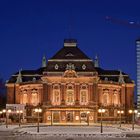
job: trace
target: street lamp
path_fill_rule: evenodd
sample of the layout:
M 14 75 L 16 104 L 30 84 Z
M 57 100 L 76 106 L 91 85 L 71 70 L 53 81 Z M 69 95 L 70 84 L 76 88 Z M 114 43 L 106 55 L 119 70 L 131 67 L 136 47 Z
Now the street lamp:
M 99 132 L 103 133 L 103 129 L 102 120 L 102 116 L 104 112 L 105 114 L 105 109 L 99 109 L 98 112 L 101 113 L 101 131 Z
M 6 113 L 6 128 L 8 128 L 8 123 L 9 115 L 11 112 L 11 110 L 9 109 L 7 110 L 5 109 L 1 112 Z
M 43 112 L 42 111 L 42 109 L 40 108 L 36 108 L 35 111 L 37 114 L 37 132 L 39 132 L 39 113 Z
M 87 111 L 87 117 L 88 127 L 89 125 L 89 117 L 90 111 Z
M 121 126 L 122 118 L 122 114 L 125 112 L 123 110 L 119 110 L 117 113 L 119 114 L 120 118 L 120 128 Z
M 129 114 L 132 114 L 132 130 L 134 130 L 135 118 L 135 114 L 139 112 L 136 110 L 129 110 Z
M 21 122 L 21 114 L 24 112 L 22 110 L 18 110 L 16 111 L 18 115 L 19 126 L 20 128 Z

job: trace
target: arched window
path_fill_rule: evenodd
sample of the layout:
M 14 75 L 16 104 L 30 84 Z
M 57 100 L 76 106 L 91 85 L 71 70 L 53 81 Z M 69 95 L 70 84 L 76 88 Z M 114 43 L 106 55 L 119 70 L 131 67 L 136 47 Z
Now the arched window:
M 66 95 L 66 104 L 69 105 L 74 105 L 75 101 L 74 100 L 74 90 L 73 85 L 69 85 L 67 86 Z
M 52 103 L 54 105 L 60 105 L 61 101 L 60 103 L 60 86 L 57 84 L 53 86 L 53 90 Z
M 105 89 L 103 93 L 103 103 L 104 105 L 108 105 L 109 103 L 109 91 Z
M 114 105 L 118 105 L 119 103 L 119 94 L 117 90 L 114 90 L 113 99 L 113 103 Z
M 32 96 L 31 101 L 32 106 L 33 105 L 37 105 L 39 102 L 38 98 L 38 94 L 37 89 L 32 89 L 31 98 Z
M 86 85 L 82 85 L 80 91 L 80 104 L 83 105 L 87 105 L 88 103 L 88 93 L 87 86 Z
M 28 103 L 27 98 L 27 93 L 23 93 L 23 104 L 27 104 Z
M 53 90 L 53 97 L 52 104 L 55 105 L 60 105 L 60 90 Z
M 106 105 L 108 104 L 108 95 L 105 93 L 103 96 L 103 104 Z
M 23 104 L 27 104 L 28 102 L 27 94 L 27 90 L 25 89 L 23 90 L 21 90 L 21 94 L 20 103 Z

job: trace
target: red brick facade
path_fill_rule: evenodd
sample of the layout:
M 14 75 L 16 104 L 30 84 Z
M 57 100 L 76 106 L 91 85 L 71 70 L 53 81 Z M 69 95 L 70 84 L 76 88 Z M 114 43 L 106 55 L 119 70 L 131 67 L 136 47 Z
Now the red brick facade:
M 32 121 L 36 118 L 35 109 L 36 107 L 40 107 L 43 111 L 40 115 L 42 121 L 48 125 L 92 125 L 100 120 L 100 113 L 98 113 L 98 109 L 103 108 L 105 109 L 105 113 L 103 115 L 103 120 L 105 121 L 114 122 L 119 121 L 119 115 L 116 111 L 123 110 L 124 112 L 122 115 L 122 121 L 126 122 L 129 121 L 130 117 L 127 110 L 132 109 L 133 105 L 134 93 L 134 83 L 130 79 L 128 75 L 119 71 L 106 71 L 100 68 L 94 67 L 94 62 L 82 53 L 74 44 L 66 44 L 62 50 L 55 55 L 52 59 L 48 60 L 46 67 L 39 69 L 36 73 L 28 71 L 28 75 L 26 71 L 22 71 L 13 75 L 7 84 L 7 104 L 26 104 L 26 118 L 28 122 Z M 32 78 L 32 80 L 25 80 L 25 78 Z M 63 60 L 63 55 L 66 57 Z M 66 45 L 72 45 L 69 47 Z M 67 52 L 67 54 L 63 54 Z M 79 56 L 79 58 L 76 57 Z

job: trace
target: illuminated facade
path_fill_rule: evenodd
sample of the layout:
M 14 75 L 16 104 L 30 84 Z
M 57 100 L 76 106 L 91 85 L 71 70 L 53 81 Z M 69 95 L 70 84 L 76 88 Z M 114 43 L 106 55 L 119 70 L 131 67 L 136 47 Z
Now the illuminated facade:
M 64 47 L 59 50 L 54 56 L 47 61 L 45 57 L 43 57 L 42 62 L 42 67 L 36 70 L 23 70 L 18 72 L 11 76 L 11 77 L 6 85 L 7 87 L 7 104 L 26 104 L 26 118 L 28 122 L 32 121 L 36 119 L 35 108 L 38 107 L 42 108 L 43 110 L 41 114 L 42 122 L 44 122 L 48 125 L 92 125 L 100 120 L 100 113 L 98 113 L 98 108 L 104 108 L 105 112 L 103 115 L 103 121 L 111 121 L 115 122 L 119 120 L 117 112 L 119 110 L 124 110 L 124 114 L 122 114 L 122 121 L 126 121 L 129 120 L 128 110 L 133 107 L 134 88 L 134 84 L 127 74 L 120 71 L 114 70 L 105 70 L 99 67 L 99 64 L 97 56 L 94 61 L 87 56 L 79 49 L 77 45 L 77 41 L 73 39 L 65 39 L 64 42 Z

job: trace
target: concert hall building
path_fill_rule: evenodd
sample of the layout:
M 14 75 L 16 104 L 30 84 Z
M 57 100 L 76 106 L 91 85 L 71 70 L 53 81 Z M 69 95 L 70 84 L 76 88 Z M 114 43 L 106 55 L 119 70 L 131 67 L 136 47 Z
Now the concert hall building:
M 133 108 L 134 98 L 134 82 L 130 79 L 129 75 L 119 70 L 106 70 L 100 67 L 97 55 L 94 60 L 90 59 L 84 52 L 80 50 L 79 46 L 77 44 L 77 40 L 73 39 L 65 39 L 63 47 L 52 57 L 50 59 L 46 60 L 45 56 L 43 57 L 42 62 L 42 67 L 36 70 L 21 70 L 11 76 L 9 80 L 6 84 L 7 90 L 7 104 L 20 104 L 25 105 L 25 109 L 24 114 L 27 122 L 31 122 L 36 121 L 37 117 L 35 110 L 35 108 L 40 108 L 43 110 L 40 114 L 41 121 L 49 125 L 92 125 L 101 120 L 101 113 L 97 111 L 102 108 L 106 110 L 102 115 L 103 121 L 112 122 L 119 121 L 120 114 L 118 114 L 118 111 L 124 111 L 121 115 L 122 121 L 126 122 L 130 120 L 131 116 L 128 114 L 128 110 Z

